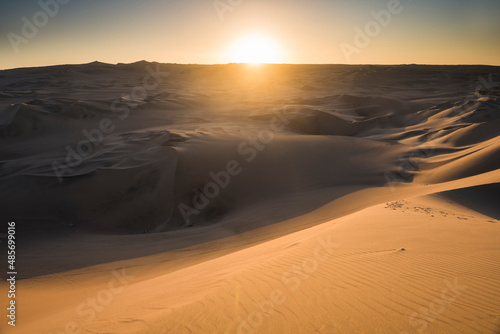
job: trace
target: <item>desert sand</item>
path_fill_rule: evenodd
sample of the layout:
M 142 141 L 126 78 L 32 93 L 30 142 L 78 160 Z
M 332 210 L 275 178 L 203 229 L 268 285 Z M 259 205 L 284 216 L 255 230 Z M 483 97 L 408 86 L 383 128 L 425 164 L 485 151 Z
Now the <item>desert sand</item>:
M 3 220 L 17 222 L 17 327 L 0 322 L 1 333 L 385 333 L 500 333 L 500 125 L 500 68 L 488 66 L 260 65 L 182 65 L 141 62 L 130 64 L 93 63 L 0 71 L 0 206 Z M 0 291 L 9 290 L 3 282 Z

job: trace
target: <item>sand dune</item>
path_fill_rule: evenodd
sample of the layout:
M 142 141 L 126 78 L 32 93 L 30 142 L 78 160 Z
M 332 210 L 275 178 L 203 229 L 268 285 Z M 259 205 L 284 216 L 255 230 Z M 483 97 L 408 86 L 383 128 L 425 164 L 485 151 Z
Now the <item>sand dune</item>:
M 264 65 L 257 67 L 235 64 L 206 66 L 146 63 L 112 65 L 96 63 L 0 71 L 0 208 L 6 220 L 15 220 L 19 233 L 19 293 L 18 326 L 14 329 L 0 323 L 2 333 L 153 333 L 495 333 L 500 330 L 499 237 L 498 185 L 500 181 L 498 122 L 500 109 L 497 84 L 500 68 L 484 66 L 414 66 Z M 477 86 L 488 77 L 488 87 Z

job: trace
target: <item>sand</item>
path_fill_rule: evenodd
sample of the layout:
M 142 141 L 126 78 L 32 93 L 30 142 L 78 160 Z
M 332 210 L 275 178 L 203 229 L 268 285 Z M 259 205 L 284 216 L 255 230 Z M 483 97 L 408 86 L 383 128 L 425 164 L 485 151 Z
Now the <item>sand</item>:
M 181 65 L 140 62 L 114 65 L 95 62 L 88 64 L 0 71 L 0 208 L 5 221 L 16 220 L 18 241 L 17 321 L 16 328 L 0 322 L 1 333 L 484 333 L 500 332 L 500 245 L 498 200 L 500 193 L 498 67 L 478 66 L 213 65 Z

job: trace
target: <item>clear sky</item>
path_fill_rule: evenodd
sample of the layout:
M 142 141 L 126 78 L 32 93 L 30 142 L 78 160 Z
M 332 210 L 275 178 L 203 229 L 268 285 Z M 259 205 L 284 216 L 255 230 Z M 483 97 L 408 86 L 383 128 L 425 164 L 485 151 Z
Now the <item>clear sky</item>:
M 479 64 L 500 65 L 500 0 L 401 0 L 397 7 L 397 0 L 147 0 L 31 0 L 3 1 L 0 5 L 0 69 L 8 68 L 99 61 L 111 63 L 130 62 L 141 60 L 182 63 L 220 63 L 248 61 L 295 63 L 335 63 L 390 64 L 413 63 L 438 64 Z M 45 13 L 40 3 L 46 3 Z

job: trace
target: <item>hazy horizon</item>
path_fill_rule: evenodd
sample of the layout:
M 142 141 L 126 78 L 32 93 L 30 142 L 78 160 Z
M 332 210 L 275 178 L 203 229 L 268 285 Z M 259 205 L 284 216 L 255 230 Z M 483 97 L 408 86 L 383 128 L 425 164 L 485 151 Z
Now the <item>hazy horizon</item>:
M 98 60 L 82 63 L 64 63 L 30 66 L 24 66 L 8 68 L 0 68 L 0 71 L 13 70 L 17 69 L 30 68 L 50 67 L 57 66 L 72 66 L 85 65 L 95 63 L 99 63 L 109 65 L 116 65 L 123 64 L 127 65 L 142 62 L 175 65 L 211 66 L 222 65 L 249 65 L 246 63 L 240 62 L 216 63 L 192 63 L 170 62 L 162 62 L 154 60 L 146 60 L 142 59 L 125 63 L 121 62 L 110 63 Z M 473 64 L 475 63 L 467 64 L 446 64 L 406 63 L 382 64 L 370 63 L 261 63 L 261 65 L 302 65 L 307 66 L 311 65 L 326 66 L 477 66 L 500 67 L 500 65 L 484 64 Z

